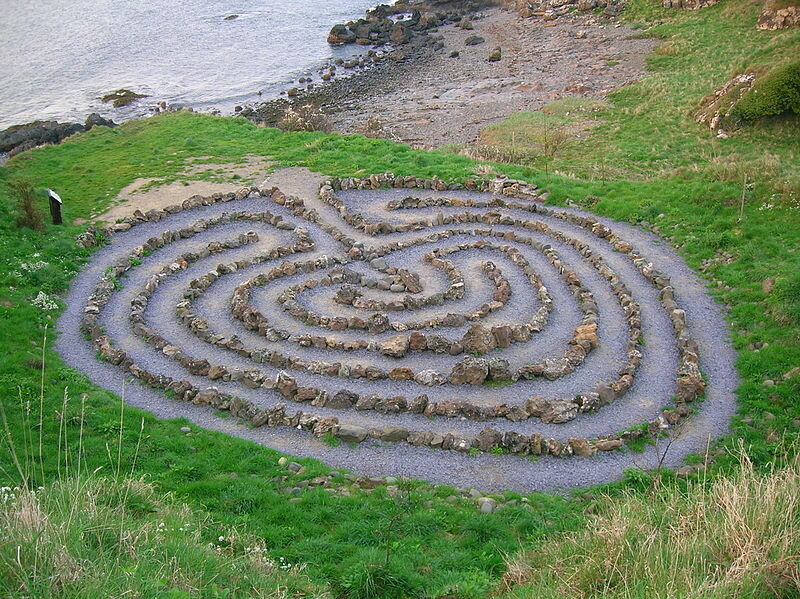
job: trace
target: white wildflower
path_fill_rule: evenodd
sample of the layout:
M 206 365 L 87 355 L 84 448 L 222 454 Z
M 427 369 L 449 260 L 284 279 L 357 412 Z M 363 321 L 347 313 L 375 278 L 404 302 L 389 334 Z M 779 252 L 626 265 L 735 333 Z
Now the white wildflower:
M 39 291 L 38 295 L 34 299 L 32 303 L 36 306 L 42 310 L 47 311 L 52 311 L 58 309 L 58 305 L 55 301 L 42 291 Z

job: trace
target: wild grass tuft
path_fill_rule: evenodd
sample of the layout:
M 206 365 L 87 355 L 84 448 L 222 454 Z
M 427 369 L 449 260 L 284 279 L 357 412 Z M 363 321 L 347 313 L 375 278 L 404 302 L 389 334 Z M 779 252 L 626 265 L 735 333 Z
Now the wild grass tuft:
M 664 485 L 647 494 L 629 492 L 602 503 L 599 514 L 584 531 L 551 540 L 546 547 L 520 552 L 509 557 L 501 588 L 508 598 L 591 597 L 614 599 L 685 597 L 702 598 L 750 597 L 757 598 L 796 596 L 800 591 L 800 462 L 796 457 L 783 467 L 774 467 L 764 474 L 742 453 L 739 469 L 734 473 L 711 482 L 700 480 L 683 485 L 675 483 Z

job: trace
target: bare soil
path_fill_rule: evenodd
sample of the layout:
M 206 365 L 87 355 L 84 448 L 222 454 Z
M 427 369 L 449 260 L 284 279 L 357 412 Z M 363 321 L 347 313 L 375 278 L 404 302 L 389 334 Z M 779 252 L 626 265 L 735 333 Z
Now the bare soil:
M 271 169 L 271 162 L 263 157 L 249 156 L 245 162 L 220 164 L 203 162 L 204 157 L 198 158 L 186 167 L 180 176 L 181 180 L 159 183 L 159 179 L 147 178 L 140 178 L 123 188 L 112 202 L 112 206 L 103 213 L 94 216 L 95 220 L 112 223 L 119 219 L 129 216 L 137 209 L 143 212 L 152 209 L 161 209 L 169 205 L 179 203 L 194 195 L 208 195 L 233 191 L 242 186 L 261 183 Z M 206 176 L 210 170 L 215 180 L 191 180 L 192 177 Z
M 379 83 L 333 108 L 332 118 L 336 130 L 346 133 L 365 133 L 370 121 L 372 133 L 419 147 L 474 143 L 482 129 L 519 111 L 539 109 L 549 102 L 570 96 L 604 99 L 612 91 L 633 82 L 645 73 L 644 58 L 657 43 L 652 39 L 638 38 L 630 27 L 593 15 L 562 16 L 551 22 L 521 17 L 510 11 L 494 8 L 473 21 L 473 31 L 450 26 L 440 28 L 438 34 L 443 36 L 444 49 L 424 58 L 397 64 Z M 501 47 L 502 59 L 497 62 L 488 62 L 489 53 L 497 47 Z M 485 38 L 482 44 L 466 46 L 464 40 L 475 35 Z M 359 76 L 351 77 L 353 85 L 358 85 Z

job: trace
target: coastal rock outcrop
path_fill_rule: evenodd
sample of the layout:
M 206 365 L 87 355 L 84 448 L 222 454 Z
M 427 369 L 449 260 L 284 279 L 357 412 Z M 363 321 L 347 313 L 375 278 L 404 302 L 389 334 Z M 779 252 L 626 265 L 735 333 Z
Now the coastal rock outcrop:
M 756 27 L 762 30 L 774 30 L 783 29 L 800 26 L 800 0 L 788 6 L 775 0 L 768 0 L 765 4 L 762 12 L 757 22 Z
M 77 123 L 61 123 L 54 121 L 37 121 L 29 123 L 10 127 L 0 133 L 0 152 L 18 153 L 40 145 L 49 144 L 57 144 L 70 136 L 84 131 L 86 127 Z

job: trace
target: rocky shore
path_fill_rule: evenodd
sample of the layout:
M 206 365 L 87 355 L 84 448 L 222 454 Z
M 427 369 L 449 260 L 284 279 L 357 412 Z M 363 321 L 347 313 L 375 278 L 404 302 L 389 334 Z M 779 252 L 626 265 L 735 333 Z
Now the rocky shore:
M 420 147 L 474 143 L 482 128 L 523 110 L 537 110 L 549 102 L 570 96 L 604 99 L 610 92 L 635 80 L 644 73 L 644 56 L 653 48 L 654 41 L 634 35 L 634 30 L 615 21 L 616 10 L 600 13 L 550 8 L 511 10 L 503 7 L 475 3 L 460 12 L 413 13 L 406 27 L 399 21 L 389 28 L 385 14 L 368 15 L 374 22 L 372 37 L 384 54 L 370 56 L 372 65 L 344 77 L 329 77 L 326 84 L 294 89 L 290 95 L 240 112 L 253 121 L 275 126 L 289 105 L 318 104 L 331 120 L 333 129 L 346 134 L 359 133 L 392 139 Z M 333 27 L 330 40 L 367 44 L 370 29 L 364 22 Z M 387 51 L 384 40 L 388 35 L 390 45 Z
M 392 6 L 380 5 L 357 21 L 333 26 L 327 40 L 333 44 L 355 44 L 370 48 L 359 58 L 333 61 L 322 67 L 316 80 L 304 77 L 289 87 L 280 97 L 258 105 L 236 107 L 236 113 L 257 123 L 276 127 L 288 108 L 314 104 L 326 115 L 332 129 L 345 134 L 359 133 L 429 148 L 449 144 L 474 144 L 483 128 L 520 111 L 540 109 L 549 102 L 571 96 L 603 99 L 612 91 L 633 81 L 644 73 L 644 56 L 653 48 L 653 40 L 634 35 L 634 30 L 615 21 L 619 6 L 612 0 L 544 0 L 538 3 L 473 0 L 468 2 L 400 0 Z M 46 143 L 60 143 L 64 138 L 98 124 L 109 125 L 94 114 L 84 123 L 35 122 L 0 131 L 0 159 Z

